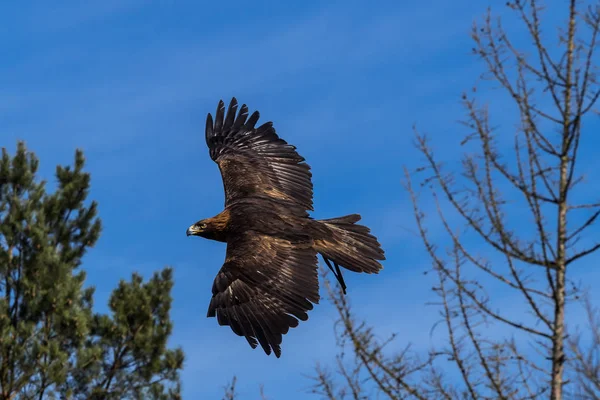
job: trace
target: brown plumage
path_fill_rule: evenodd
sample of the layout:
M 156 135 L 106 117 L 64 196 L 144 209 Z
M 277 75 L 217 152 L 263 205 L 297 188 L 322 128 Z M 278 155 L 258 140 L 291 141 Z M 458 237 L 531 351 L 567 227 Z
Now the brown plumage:
M 313 189 L 310 168 L 292 145 L 278 137 L 270 121 L 255 128 L 260 113 L 254 112 L 249 118 L 246 104 L 237 112 L 238 102 L 233 98 L 226 113 L 223 101 L 219 102 L 214 121 L 209 112 L 206 122 L 206 139 L 210 156 L 218 165 L 223 179 L 225 195 L 225 209 L 217 216 L 199 221 L 188 228 L 187 234 L 228 243 L 225 262 L 215 278 L 207 316 L 217 318 L 219 325 L 228 325 L 238 336 L 244 336 L 254 349 L 259 343 L 266 353 L 280 357 L 282 337 L 291 328 L 308 319 L 307 311 L 319 302 L 319 287 L 317 266 L 317 253 L 321 255 L 342 286 L 344 293 L 346 288 L 339 266 L 355 272 L 377 273 L 383 268 L 377 260 L 385 260 L 384 251 L 366 226 L 358 225 L 360 215 L 354 214 L 332 219 L 313 220 L 307 212 L 313 210 Z

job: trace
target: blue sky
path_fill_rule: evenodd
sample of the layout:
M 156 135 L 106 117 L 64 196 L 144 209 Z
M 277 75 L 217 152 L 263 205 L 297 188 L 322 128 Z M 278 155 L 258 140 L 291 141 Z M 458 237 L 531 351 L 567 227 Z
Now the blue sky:
M 106 0 L 95 2 L 30 2 L 28 7 L 5 3 L 0 8 L 0 130 L 1 144 L 12 150 L 20 138 L 42 159 L 41 175 L 50 180 L 56 164 L 71 163 L 75 147 L 84 149 L 92 177 L 92 197 L 98 201 L 104 227 L 103 236 L 84 261 L 89 284 L 97 287 L 96 304 L 101 311 L 117 282 L 137 270 L 146 276 L 168 264 L 175 268 L 173 344 L 182 345 L 187 357 L 183 374 L 184 398 L 218 398 L 226 382 L 238 374 L 241 398 L 255 398 L 261 382 L 272 398 L 301 399 L 312 382 L 300 375 L 311 373 L 316 361 L 326 364 L 334 358 L 333 309 L 325 300 L 311 312 L 310 319 L 284 337 L 282 358 L 267 357 L 212 319 L 205 318 L 212 281 L 225 256 L 225 245 L 184 235 L 189 224 L 219 212 L 223 205 L 222 181 L 216 165 L 209 159 L 203 135 L 206 112 L 214 112 L 218 100 L 234 97 L 261 113 L 261 121 L 273 120 L 279 134 L 297 147 L 313 168 L 315 191 L 315 218 L 330 217 L 359 212 L 388 252 L 384 271 L 378 276 L 345 274 L 356 311 L 378 326 L 380 335 L 399 331 L 399 343 L 413 342 L 417 349 L 430 346 L 429 329 L 439 314 L 425 303 L 433 299 L 430 278 L 422 276 L 429 264 L 415 231 L 410 201 L 401 184 L 403 165 L 417 166 L 420 158 L 412 146 L 414 123 L 431 134 L 445 159 L 456 162 L 458 153 L 445 145 L 456 145 L 464 132 L 456 121 L 463 117 L 459 95 L 474 84 L 483 67 L 470 53 L 469 31 L 474 18 L 485 13 L 485 5 L 464 0 L 419 2 L 378 1 L 377 7 L 353 0 L 322 2 L 229 1 L 224 2 Z M 586 280 L 600 276 L 585 269 Z

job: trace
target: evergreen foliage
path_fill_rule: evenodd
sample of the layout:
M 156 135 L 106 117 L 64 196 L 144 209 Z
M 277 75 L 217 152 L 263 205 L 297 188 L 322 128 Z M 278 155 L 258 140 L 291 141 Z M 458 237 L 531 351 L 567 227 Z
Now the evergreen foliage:
M 84 287 L 86 273 L 80 268 L 86 251 L 96 243 L 101 233 L 101 222 L 97 215 L 97 203 L 87 200 L 90 188 L 90 174 L 84 171 L 85 160 L 82 151 L 76 150 L 74 166 L 58 166 L 56 170 L 57 187 L 54 193 L 46 193 L 46 182 L 37 179 L 38 159 L 20 141 L 13 157 L 3 148 L 0 163 L 0 399 L 51 399 L 56 398 L 79 399 L 165 399 L 180 398 L 179 372 L 182 368 L 184 355 L 181 349 L 168 349 L 167 342 L 172 330 L 170 311 L 173 281 L 172 270 L 167 267 L 145 283 L 140 275 L 134 274 L 129 282 L 122 280 L 109 299 L 110 315 L 99 314 L 93 311 L 94 287 Z

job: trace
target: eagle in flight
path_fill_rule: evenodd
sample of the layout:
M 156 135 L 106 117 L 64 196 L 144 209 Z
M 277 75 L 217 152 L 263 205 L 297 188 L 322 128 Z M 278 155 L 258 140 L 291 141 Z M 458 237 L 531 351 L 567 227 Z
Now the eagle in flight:
M 187 234 L 227 243 L 225 260 L 212 285 L 212 296 L 208 309 L 207 317 L 216 317 L 220 326 L 228 325 L 237 335 L 245 337 L 252 348 L 260 344 L 268 356 L 273 351 L 278 359 L 281 354 L 282 335 L 298 325 L 298 320 L 307 321 L 307 312 L 320 300 L 317 261 L 317 253 L 321 255 L 345 292 L 346 288 L 339 266 L 355 272 L 377 273 L 384 267 L 377 261 L 386 259 L 379 243 L 367 227 L 357 224 L 361 217 L 357 214 L 328 219 L 316 220 L 309 216 L 308 211 L 313 211 L 313 187 L 309 165 L 296 149 L 278 136 L 271 121 L 256 127 L 259 117 L 258 110 L 248 117 L 248 108 L 243 104 L 239 110 L 237 100 L 233 98 L 226 112 L 224 101 L 219 101 L 214 120 L 209 112 L 207 117 L 205 134 L 210 156 L 220 169 L 224 186 L 225 198 L 224 210 L 216 216 L 198 221 L 187 229 Z

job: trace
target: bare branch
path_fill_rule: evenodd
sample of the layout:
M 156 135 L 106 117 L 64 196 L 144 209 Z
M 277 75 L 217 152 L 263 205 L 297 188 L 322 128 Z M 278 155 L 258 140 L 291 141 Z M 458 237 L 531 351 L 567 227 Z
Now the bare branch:
M 565 351 L 567 303 L 577 298 L 578 292 L 570 277 L 569 265 L 599 250 L 600 243 L 575 252 L 576 242 L 584 237 L 600 217 L 600 202 L 581 200 L 575 190 L 583 181 L 576 169 L 586 116 L 600 96 L 595 56 L 600 28 L 600 3 L 583 10 L 584 5 L 574 0 L 562 6 L 552 6 L 565 14 L 565 28 L 558 31 L 558 44 L 547 42 L 541 0 L 515 0 L 507 3 L 527 31 L 526 39 L 512 39 L 489 11 L 481 23 L 474 24 L 471 35 L 475 45 L 472 52 L 481 59 L 491 79 L 497 83 L 516 108 L 516 129 L 510 126 L 507 134 L 514 135 L 514 143 L 506 147 L 506 127 L 494 126 L 488 106 L 463 94 L 462 102 L 466 112 L 464 149 L 459 171 L 449 171 L 431 146 L 436 142 L 415 130 L 415 144 L 425 162 L 411 174 L 405 167 L 405 185 L 411 199 L 418 232 L 438 279 L 432 289 L 438 297 L 441 317 L 436 326 L 444 326 L 445 343 L 435 345 L 423 361 L 406 350 L 392 357 L 385 353 L 385 342 L 377 341 L 372 327 L 356 320 L 344 296 L 328 289 L 337 311 L 342 332 L 336 334 L 347 339 L 354 358 L 349 363 L 340 356 L 336 360 L 338 381 L 322 374 L 321 387 L 326 388 L 328 382 L 342 382 L 343 389 L 332 390 L 333 395 L 346 394 L 356 399 L 365 392 L 365 382 L 358 377 L 363 374 L 378 395 L 392 399 L 531 399 L 546 398 L 562 400 L 579 381 L 576 398 L 600 399 L 600 353 L 586 351 L 579 342 L 569 342 L 569 360 Z M 417 188 L 431 195 L 437 209 L 433 218 L 426 218 Z M 573 210 L 583 210 L 583 223 L 571 228 Z M 426 225 L 433 222 L 442 229 L 433 238 Z M 531 43 L 533 50 L 518 48 L 521 43 Z M 453 368 L 455 373 L 450 380 L 446 368 Z M 504 124 L 506 113 L 497 118 Z M 569 201 L 577 197 L 577 206 Z

